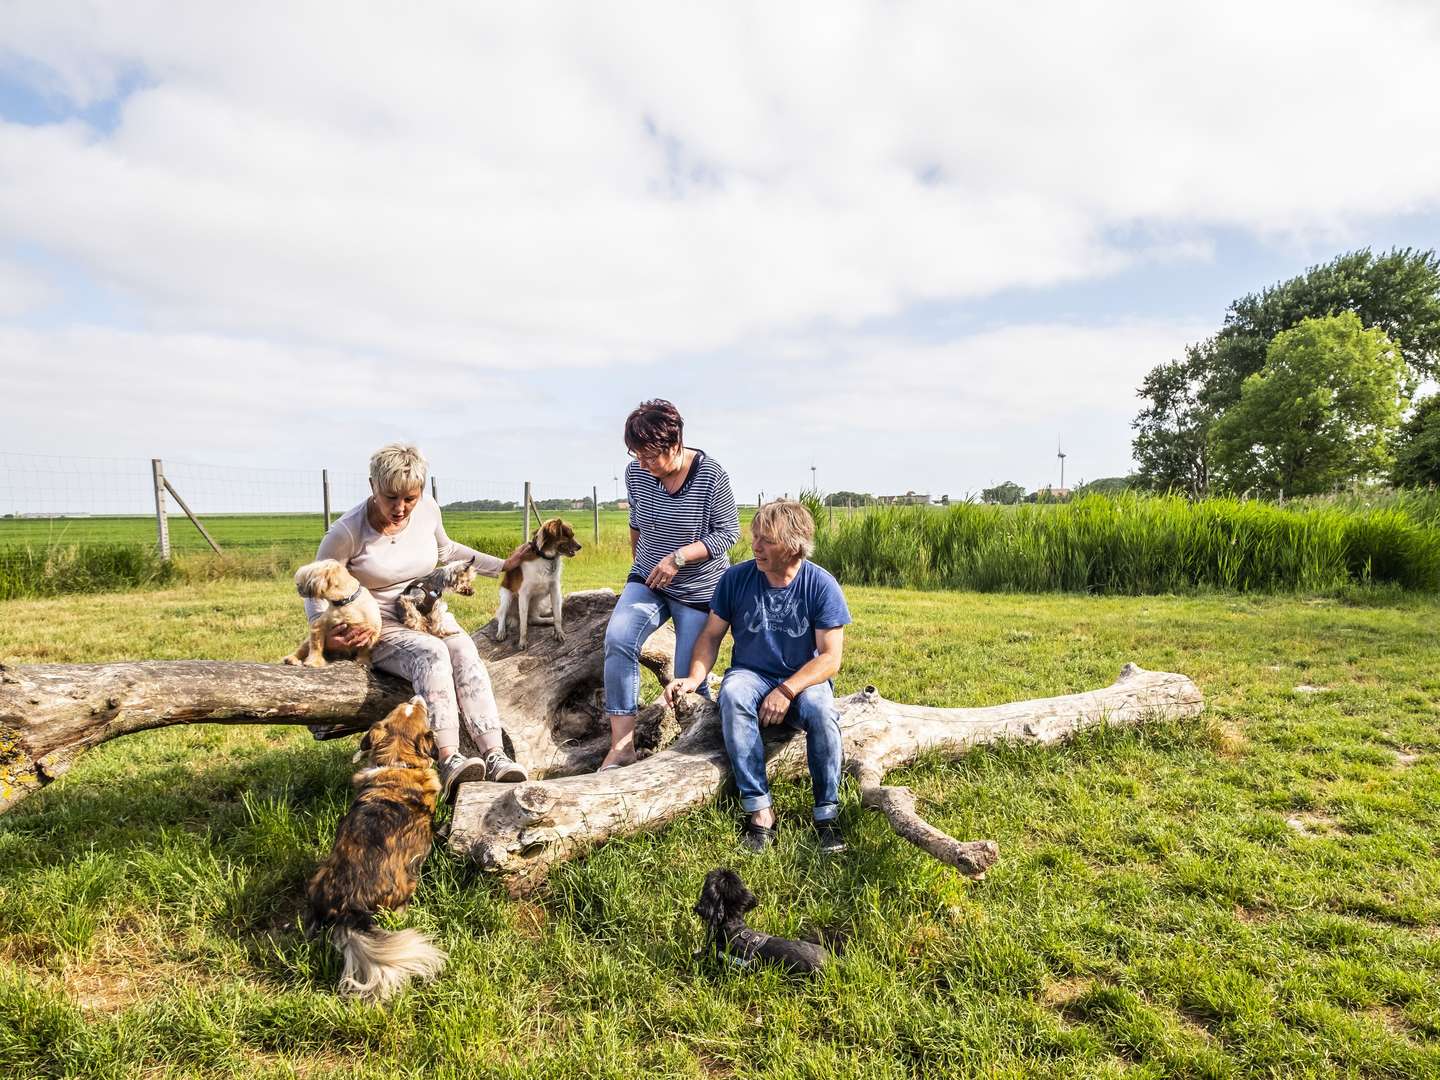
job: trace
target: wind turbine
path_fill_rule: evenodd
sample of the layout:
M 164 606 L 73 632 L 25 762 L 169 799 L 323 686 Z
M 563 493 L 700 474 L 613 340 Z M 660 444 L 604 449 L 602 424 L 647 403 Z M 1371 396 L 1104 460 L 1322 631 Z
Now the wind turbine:
M 1057 435 L 1057 458 L 1059 459 L 1060 471 L 1060 489 L 1064 490 L 1064 464 L 1066 455 L 1061 448 L 1061 442 Z

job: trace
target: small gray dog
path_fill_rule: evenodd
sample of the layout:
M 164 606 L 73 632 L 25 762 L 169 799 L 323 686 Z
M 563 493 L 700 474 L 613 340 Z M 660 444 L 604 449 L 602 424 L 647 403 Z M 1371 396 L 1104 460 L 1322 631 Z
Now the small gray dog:
M 466 596 L 474 595 L 473 582 L 477 572 L 473 558 L 465 561 L 456 561 L 441 565 L 429 574 L 410 583 L 398 597 L 403 622 L 406 628 L 448 638 L 459 631 L 445 627 L 445 617 L 449 610 L 442 596 L 447 591 Z

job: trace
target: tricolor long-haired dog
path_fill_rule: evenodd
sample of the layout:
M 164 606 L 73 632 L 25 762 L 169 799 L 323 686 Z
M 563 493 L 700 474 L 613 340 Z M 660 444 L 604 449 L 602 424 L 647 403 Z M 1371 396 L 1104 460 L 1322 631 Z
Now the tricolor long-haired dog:
M 473 559 L 459 560 L 442 565 L 429 574 L 410 583 L 398 598 L 403 623 L 408 628 L 441 637 L 451 636 L 459 631 L 446 628 L 444 619 L 449 609 L 442 597 L 447 591 L 466 596 L 474 595 L 473 583 L 477 572 Z
M 294 578 L 297 591 L 302 598 L 325 601 L 325 605 L 310 624 L 308 635 L 291 655 L 284 658 L 285 664 L 321 667 L 326 665 L 325 640 L 330 631 L 340 623 L 372 631 L 368 643 L 352 653 L 334 654 L 333 659 L 355 657 L 359 663 L 369 665 L 374 644 L 378 641 L 381 628 L 381 616 L 379 606 L 373 595 L 355 579 L 344 565 L 335 560 L 320 560 L 301 567 Z
M 562 570 L 561 557 L 572 557 L 581 550 L 571 526 L 561 518 L 552 518 L 541 525 L 527 545 L 520 564 L 501 576 L 496 641 L 504 640 L 507 633 L 507 623 L 512 607 L 517 610 L 518 645 L 523 651 L 527 646 L 528 630 L 531 620 L 530 607 L 536 605 L 536 624 L 553 624 L 555 636 L 560 641 L 564 640 L 561 582 Z M 548 594 L 548 610 L 544 602 Z
M 379 910 L 403 911 L 417 886 L 420 869 L 432 846 L 432 821 L 441 786 L 433 760 L 434 744 L 423 699 L 416 695 L 370 727 L 355 758 L 366 763 L 352 778 L 355 800 L 339 824 L 331 853 L 308 882 L 305 927 L 308 937 L 325 930 L 344 958 L 340 993 L 376 1003 L 386 1000 L 413 978 L 431 978 L 443 968 L 447 956 L 417 930 L 386 931 L 373 925 Z
M 707 926 L 707 945 L 736 963 L 747 964 L 759 959 L 777 962 L 791 972 L 809 974 L 817 971 L 828 961 L 828 952 L 822 947 L 810 942 L 777 937 L 749 928 L 744 916 L 756 906 L 757 900 L 735 871 L 721 867 L 708 873 L 694 911 Z

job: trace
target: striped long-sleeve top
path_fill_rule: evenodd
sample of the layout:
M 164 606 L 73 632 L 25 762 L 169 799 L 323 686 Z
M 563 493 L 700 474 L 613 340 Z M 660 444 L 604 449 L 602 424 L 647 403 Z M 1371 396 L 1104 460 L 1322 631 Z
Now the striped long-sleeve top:
M 701 450 L 697 450 L 683 485 L 673 495 L 635 460 L 626 469 L 626 483 L 630 506 L 630 527 L 639 533 L 629 580 L 643 582 L 659 562 L 680 548 L 699 540 L 704 543 L 710 557 L 687 563 L 664 590 L 667 597 L 706 611 L 719 579 L 729 564 L 727 550 L 739 540 L 738 511 L 728 476 L 721 466 Z

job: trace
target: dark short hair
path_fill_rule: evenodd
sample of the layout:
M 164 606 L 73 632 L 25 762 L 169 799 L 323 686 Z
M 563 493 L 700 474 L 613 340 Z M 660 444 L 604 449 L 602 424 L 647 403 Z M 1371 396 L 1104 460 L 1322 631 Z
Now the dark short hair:
M 682 443 L 684 422 L 674 404 L 664 399 L 645 400 L 631 412 L 626 421 L 624 431 L 624 441 L 627 448 L 633 451 L 666 449 Z

